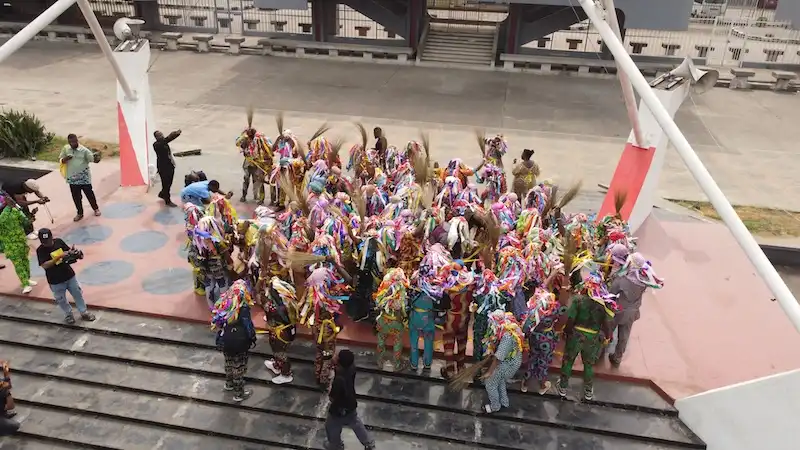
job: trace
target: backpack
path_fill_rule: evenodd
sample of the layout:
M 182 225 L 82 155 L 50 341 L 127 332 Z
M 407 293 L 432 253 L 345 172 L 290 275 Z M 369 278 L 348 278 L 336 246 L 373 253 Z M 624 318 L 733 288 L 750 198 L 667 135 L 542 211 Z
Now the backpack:
M 243 353 L 249 350 L 252 343 L 247 329 L 241 321 L 238 321 L 234 323 L 225 325 L 221 334 L 223 352 L 227 354 L 238 354 Z

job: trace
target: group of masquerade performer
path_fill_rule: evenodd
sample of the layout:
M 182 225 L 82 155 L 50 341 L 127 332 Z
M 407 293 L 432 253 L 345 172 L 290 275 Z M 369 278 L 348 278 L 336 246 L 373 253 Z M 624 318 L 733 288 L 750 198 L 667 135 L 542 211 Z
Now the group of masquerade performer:
M 502 160 L 509 148 L 503 136 L 477 138 L 481 163 L 473 168 L 457 157 L 440 166 L 431 160 L 431 147 L 426 136 L 399 147 L 389 145 L 384 134 L 376 132 L 376 146 L 368 148 L 366 131 L 358 124 L 361 140 L 351 148 L 345 168 L 339 156 L 341 141 L 328 141 L 324 125 L 305 142 L 284 128 L 281 116 L 275 142 L 254 129 L 250 112 L 247 127 L 236 141 L 247 163 L 264 173 L 272 205 L 257 207 L 252 218 L 240 219 L 217 185 L 204 207 L 186 202 L 186 227 L 199 283 L 220 293 L 208 296 L 210 308 L 216 311 L 230 298 L 225 289 L 235 279 L 248 281 L 237 286 L 264 309 L 267 331 L 274 358 L 265 363 L 277 385 L 293 381 L 287 351 L 301 327 L 308 327 L 316 345 L 315 376 L 322 387 L 329 382 L 333 356 L 345 313 L 353 321 L 371 321 L 376 332 L 378 365 L 392 364 L 393 370 L 431 368 L 437 333 L 447 362 L 441 373 L 455 389 L 483 379 L 488 395 L 487 413 L 508 407 L 507 383 L 522 369 L 522 391 L 532 386 L 542 395 L 552 387 L 547 374 L 558 348 L 564 348 L 557 393 L 565 397 L 574 362 L 580 354 L 583 363 L 584 399 L 593 398 L 593 367 L 617 332 L 618 338 L 609 358 L 614 366 L 621 363 L 645 289 L 663 287 L 648 260 L 639 253 L 620 211 L 625 201 L 624 192 L 617 195 L 616 213 L 603 217 L 566 213 L 564 208 L 579 193 L 580 183 L 562 191 L 552 181 L 539 182 L 540 169 L 532 159 L 533 151 L 525 150 L 518 165 L 515 159 L 510 193 Z M 472 328 L 472 365 L 466 365 L 470 324 Z M 404 360 L 405 339 L 410 341 L 410 361 Z

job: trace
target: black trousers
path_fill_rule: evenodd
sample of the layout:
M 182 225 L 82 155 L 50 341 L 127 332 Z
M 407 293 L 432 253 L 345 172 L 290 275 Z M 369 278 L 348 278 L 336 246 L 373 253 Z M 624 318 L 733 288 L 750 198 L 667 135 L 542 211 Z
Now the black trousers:
M 161 180 L 162 188 L 158 196 L 168 202 L 170 198 L 170 193 L 171 187 L 173 183 L 175 171 L 174 167 L 165 168 L 158 168 L 158 172 Z
M 91 184 L 71 184 L 70 188 L 72 196 L 78 215 L 83 215 L 84 213 L 82 201 L 82 193 L 85 195 L 91 207 L 95 211 L 99 209 L 93 189 Z

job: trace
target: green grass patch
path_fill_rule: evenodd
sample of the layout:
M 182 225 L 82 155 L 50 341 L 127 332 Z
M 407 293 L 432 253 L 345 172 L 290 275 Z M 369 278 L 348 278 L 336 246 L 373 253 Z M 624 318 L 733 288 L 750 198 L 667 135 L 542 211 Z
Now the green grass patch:
M 119 145 L 114 143 L 108 143 L 85 138 L 79 136 L 79 142 L 83 145 L 91 150 L 101 153 L 104 159 L 107 157 L 115 157 L 119 156 Z M 47 146 L 45 150 L 37 154 L 37 159 L 44 161 L 58 162 L 59 155 L 64 146 L 68 144 L 66 138 L 61 136 L 55 136 Z
M 795 236 L 800 236 L 800 212 L 788 211 L 777 209 L 748 206 L 733 206 L 735 210 L 748 230 L 755 235 L 784 237 Z M 682 206 L 697 212 L 710 219 L 721 220 L 713 206 L 708 202 L 704 202 L 677 200 L 671 200 Z

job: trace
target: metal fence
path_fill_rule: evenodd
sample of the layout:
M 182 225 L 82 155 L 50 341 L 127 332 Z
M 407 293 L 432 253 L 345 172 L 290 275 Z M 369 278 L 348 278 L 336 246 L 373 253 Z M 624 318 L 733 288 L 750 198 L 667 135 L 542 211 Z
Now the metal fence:
M 716 19 L 694 20 L 687 31 L 669 31 L 634 29 L 627 29 L 624 42 L 630 54 L 648 56 L 668 56 L 706 58 L 707 64 L 713 66 L 738 66 L 745 62 L 774 62 L 792 64 L 800 63 L 800 31 L 792 29 L 784 22 L 768 22 L 754 19 L 732 21 L 727 19 Z M 566 51 L 585 52 L 600 52 L 602 45 L 599 35 L 590 22 L 586 21 L 572 26 L 570 30 L 560 31 L 526 45 L 527 48 L 541 48 Z
M 90 2 L 93 10 L 98 17 L 99 18 L 105 17 L 108 18 L 134 17 L 135 11 L 133 3 L 131 0 L 91 0 Z
M 669 31 L 638 29 L 626 30 L 625 46 L 633 55 L 691 57 L 706 58 L 708 66 L 737 66 L 745 62 L 773 62 L 800 65 L 800 31 L 792 29 L 788 23 L 773 21 L 774 11 L 749 8 L 729 8 L 724 15 L 713 19 L 692 19 L 687 31 Z M 305 10 L 266 10 L 255 8 L 252 0 L 157 0 L 163 28 L 193 31 L 255 36 L 312 35 L 311 5 Z M 466 0 L 429 0 L 430 14 L 434 19 L 469 26 L 465 23 L 496 23 L 504 20 L 507 14 L 497 9 L 496 5 L 491 8 L 473 4 Z M 557 32 L 525 45 L 525 47 L 581 52 L 601 52 L 600 36 L 587 20 L 566 30 Z M 402 39 L 369 18 L 345 5 L 338 5 L 339 37 L 355 39 Z M 90 0 L 98 16 L 111 18 L 134 15 L 133 3 L 128 0 Z

